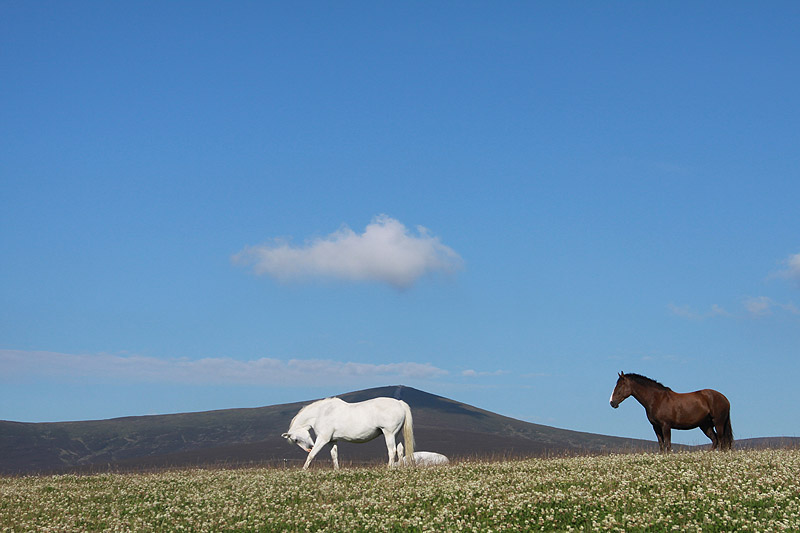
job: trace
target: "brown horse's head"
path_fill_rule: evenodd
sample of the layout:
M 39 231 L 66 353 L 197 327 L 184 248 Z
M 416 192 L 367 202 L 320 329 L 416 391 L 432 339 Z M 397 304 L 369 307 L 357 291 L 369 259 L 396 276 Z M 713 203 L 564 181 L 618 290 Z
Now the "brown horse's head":
M 610 405 L 614 408 L 618 408 L 619 404 L 632 394 L 630 381 L 624 373 L 620 372 L 617 382 L 610 399 Z

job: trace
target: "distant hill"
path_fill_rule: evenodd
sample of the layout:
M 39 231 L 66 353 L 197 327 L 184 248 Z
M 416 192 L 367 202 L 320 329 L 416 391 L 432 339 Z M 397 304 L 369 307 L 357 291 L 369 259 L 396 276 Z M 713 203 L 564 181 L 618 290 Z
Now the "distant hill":
M 275 464 L 293 465 L 304 461 L 305 453 L 280 436 L 300 408 L 310 401 L 262 407 L 164 415 L 129 417 L 95 421 L 45 423 L 25 423 L 0 421 L 0 473 L 5 474 L 116 470 L 137 470 L 153 468 L 224 465 Z M 416 449 L 440 452 L 451 457 L 501 457 L 654 450 L 655 442 L 571 431 L 517 420 L 405 386 L 392 386 L 363 390 L 340 395 L 341 399 L 352 402 L 383 396 L 402 399 L 410 405 L 414 417 Z M 339 457 L 342 464 L 384 462 L 386 450 L 383 440 L 379 438 L 365 444 L 339 442 Z M 325 451 L 315 459 L 315 464 L 330 467 L 330 456 Z
M 735 440 L 735 449 L 793 449 L 800 448 L 800 437 L 766 437 L 743 439 Z

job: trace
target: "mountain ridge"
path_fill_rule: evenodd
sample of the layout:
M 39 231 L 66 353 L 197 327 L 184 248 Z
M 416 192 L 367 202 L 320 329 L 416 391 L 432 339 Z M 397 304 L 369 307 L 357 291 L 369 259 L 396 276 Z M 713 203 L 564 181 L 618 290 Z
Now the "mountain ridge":
M 289 444 L 281 436 L 298 410 L 314 400 L 261 407 L 228 409 L 160 415 L 127 416 L 102 420 L 34 423 L 0 421 L 0 473 L 6 475 L 197 466 L 269 464 L 291 465 L 304 461 L 305 453 L 297 447 Z M 337 396 L 350 403 L 381 396 L 394 397 L 406 401 L 412 409 L 417 449 L 441 452 L 453 458 L 474 457 L 518 457 L 569 454 L 625 452 L 656 449 L 655 441 L 586 433 L 526 422 L 403 385 L 396 385 L 353 391 Z M 385 445 L 382 438 L 363 444 L 339 442 L 339 457 L 342 464 L 380 463 L 385 461 Z M 322 452 L 313 463 L 317 466 L 330 467 L 329 454 Z

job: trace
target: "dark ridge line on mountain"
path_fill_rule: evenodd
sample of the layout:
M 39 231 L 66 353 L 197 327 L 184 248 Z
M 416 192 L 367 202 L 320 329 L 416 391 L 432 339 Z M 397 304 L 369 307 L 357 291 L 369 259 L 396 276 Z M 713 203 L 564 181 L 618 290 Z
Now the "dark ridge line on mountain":
M 298 447 L 290 445 L 280 436 L 299 409 L 315 400 L 260 407 L 237 408 L 170 414 L 128 416 L 99 420 L 33 423 L 0 421 L 0 474 L 46 473 L 197 466 L 268 464 L 292 465 L 303 461 L 306 455 Z M 360 390 L 337 395 L 346 401 L 353 402 L 380 396 L 398 397 L 410 404 L 414 418 L 417 450 L 437 451 L 453 458 L 477 457 L 520 457 L 646 451 L 654 451 L 658 445 L 653 441 L 581 432 L 526 422 L 403 385 L 396 385 Z M 339 458 L 343 465 L 385 462 L 385 443 L 379 438 L 364 444 L 339 442 Z M 752 447 L 762 447 L 781 441 L 785 446 L 797 446 L 800 438 L 752 439 Z M 324 452 L 317 457 L 318 467 L 330 467 L 330 457 Z M 679 449 L 693 449 L 689 445 Z

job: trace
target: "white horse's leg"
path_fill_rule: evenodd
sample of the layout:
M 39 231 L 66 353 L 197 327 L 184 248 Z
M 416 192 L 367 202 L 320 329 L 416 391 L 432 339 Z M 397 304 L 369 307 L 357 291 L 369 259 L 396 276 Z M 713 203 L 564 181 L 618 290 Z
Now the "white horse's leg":
M 311 451 L 310 451 L 303 467 L 303 469 L 307 469 L 311 462 L 314 458 L 329 441 L 329 437 L 323 437 L 322 435 L 318 435 L 313 447 Z
M 338 455 L 338 446 L 335 440 L 329 443 L 330 448 L 330 452 L 333 463 L 334 469 L 339 470 Z
M 384 429 L 383 431 L 385 438 L 387 447 L 388 457 L 388 468 L 394 466 L 395 462 L 395 458 L 397 453 L 395 437 L 394 433 L 392 433 Z

